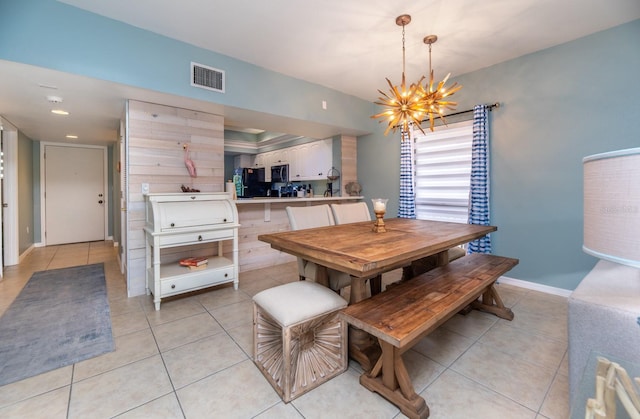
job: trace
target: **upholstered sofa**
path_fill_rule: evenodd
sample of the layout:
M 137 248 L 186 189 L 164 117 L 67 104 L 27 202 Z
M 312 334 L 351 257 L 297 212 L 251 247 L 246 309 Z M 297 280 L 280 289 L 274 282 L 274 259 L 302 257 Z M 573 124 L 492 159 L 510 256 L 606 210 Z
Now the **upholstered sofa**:
M 583 375 L 592 353 L 608 356 L 634 363 L 640 364 L 640 269 L 602 260 L 585 277 L 571 295 L 568 301 L 569 369 L 570 401 L 573 405 L 584 402 L 576 399 Z M 584 379 L 595 381 L 595 376 Z

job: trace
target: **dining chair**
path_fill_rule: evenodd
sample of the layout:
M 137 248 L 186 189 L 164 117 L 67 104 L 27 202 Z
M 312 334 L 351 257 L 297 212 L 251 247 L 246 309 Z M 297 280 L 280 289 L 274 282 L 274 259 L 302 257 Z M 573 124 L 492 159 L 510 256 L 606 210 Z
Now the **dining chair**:
M 331 204 L 331 210 L 336 224 L 342 224 L 368 221 L 372 220 L 370 212 L 366 202 L 362 201 L 354 203 Z M 372 296 L 381 292 L 382 278 L 380 274 L 366 279 L 369 281 L 371 293 Z
M 299 207 L 293 207 L 289 206 L 285 207 L 289 222 L 292 230 L 301 230 L 311 228 L 335 225 L 331 209 L 328 204 Z M 329 287 L 333 290 L 338 292 L 343 288 L 351 284 L 351 279 L 348 274 L 331 269 L 327 269 L 329 281 Z M 315 281 L 317 273 L 317 264 L 300 258 L 297 259 L 299 276 L 301 280 L 307 279 Z
M 331 204 L 332 213 L 336 224 L 341 224 L 365 221 L 370 221 L 372 220 L 370 212 L 366 202 L 362 201 L 354 203 Z

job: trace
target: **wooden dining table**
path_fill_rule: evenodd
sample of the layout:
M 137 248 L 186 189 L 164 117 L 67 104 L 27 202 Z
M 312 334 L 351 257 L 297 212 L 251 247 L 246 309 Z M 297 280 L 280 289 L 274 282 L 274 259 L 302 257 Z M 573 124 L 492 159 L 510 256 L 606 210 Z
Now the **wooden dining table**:
M 316 281 L 328 286 L 327 268 L 347 273 L 352 277 L 350 303 L 356 303 L 368 297 L 365 284 L 366 280 L 398 268 L 407 267 L 411 262 L 437 254 L 438 265 L 448 264 L 448 249 L 470 242 L 497 230 L 497 227 L 401 218 L 384 219 L 386 232 L 373 232 L 373 222 L 363 222 L 259 235 L 258 239 L 270 244 L 272 248 L 318 264 Z M 374 346 L 365 332 L 357 331 L 349 335 L 349 352 L 351 357 L 360 363 L 365 371 L 369 371 L 373 366 L 380 355 L 379 347 Z

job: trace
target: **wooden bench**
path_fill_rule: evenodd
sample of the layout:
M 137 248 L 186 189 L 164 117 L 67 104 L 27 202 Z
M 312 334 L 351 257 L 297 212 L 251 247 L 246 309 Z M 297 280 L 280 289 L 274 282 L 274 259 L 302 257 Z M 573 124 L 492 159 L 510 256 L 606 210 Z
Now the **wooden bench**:
M 360 376 L 360 383 L 370 390 L 379 393 L 400 408 L 403 414 L 411 418 L 425 418 L 429 416 L 429 410 L 424 399 L 416 394 L 402 359 L 402 354 L 421 339 L 467 306 L 492 313 L 507 320 L 513 320 L 513 312 L 504 305 L 494 286 L 496 280 L 519 263 L 516 259 L 484 254 L 472 254 L 417 276 L 373 297 L 349 306 L 340 313 L 346 321 L 378 338 L 382 350 L 382 354 L 371 371 Z

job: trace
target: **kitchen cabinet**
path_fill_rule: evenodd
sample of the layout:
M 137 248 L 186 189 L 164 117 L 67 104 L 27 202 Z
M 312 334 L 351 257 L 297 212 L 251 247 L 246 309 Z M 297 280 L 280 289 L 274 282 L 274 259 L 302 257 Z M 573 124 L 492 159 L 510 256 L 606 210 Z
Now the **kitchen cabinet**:
M 268 169 L 267 165 L 266 167 L 265 164 L 265 153 L 258 153 L 255 158 L 253 167 L 258 168 L 264 167 Z
M 238 215 L 235 203 L 227 193 L 197 193 L 187 194 L 174 193 L 170 194 L 146 194 L 146 220 L 144 229 L 146 249 L 146 291 L 148 296 L 152 293 L 156 311 L 160 309 L 160 303 L 163 298 L 220 284 L 232 282 L 236 291 L 238 287 Z M 200 252 L 188 256 L 206 256 L 200 253 L 207 251 L 208 262 L 196 269 L 181 266 L 175 256 L 188 251 L 190 247 Z M 231 252 L 225 256 L 222 249 L 225 243 L 231 244 Z M 177 249 L 182 246 L 185 250 Z
M 291 160 L 290 166 L 291 180 L 296 181 L 321 180 L 326 179 L 327 173 L 332 168 L 332 139 L 326 139 L 296 146 L 290 148 L 289 153 Z
M 254 167 L 255 161 L 255 156 L 247 154 L 242 154 L 234 157 L 234 168 L 249 168 Z
M 325 139 L 277 150 L 257 154 L 255 160 L 255 167 L 265 167 L 265 181 L 271 182 L 271 174 L 270 167 L 276 165 L 289 164 L 290 181 L 300 181 L 319 180 L 326 179 L 327 173 L 332 168 L 332 139 Z

